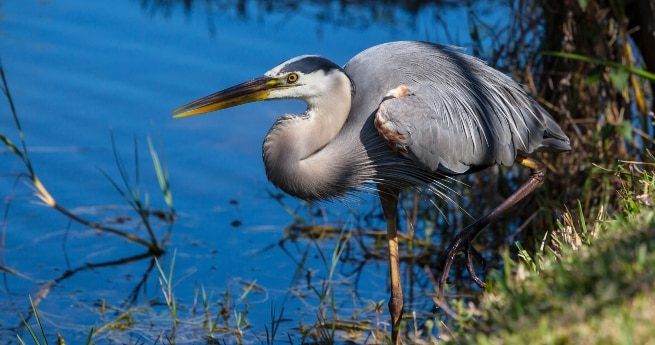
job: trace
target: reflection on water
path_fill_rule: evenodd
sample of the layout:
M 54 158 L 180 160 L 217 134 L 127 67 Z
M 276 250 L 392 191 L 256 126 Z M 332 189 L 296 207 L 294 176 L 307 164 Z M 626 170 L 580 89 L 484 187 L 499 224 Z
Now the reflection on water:
M 400 11 L 416 16 L 427 7 L 437 7 L 442 10 L 448 8 L 459 7 L 463 4 L 459 1 L 438 0 L 418 1 L 362 1 L 358 0 L 352 1 L 317 0 L 300 2 L 287 0 L 279 1 L 266 0 L 252 1 L 241 0 L 235 1 L 205 0 L 141 0 L 140 4 L 144 10 L 151 14 L 162 14 L 170 17 L 179 7 L 187 16 L 191 14 L 195 6 L 217 13 L 234 13 L 245 19 L 251 17 L 254 12 L 266 14 L 303 12 L 311 7 L 317 12 L 316 19 L 321 20 L 323 19 L 337 23 L 347 24 L 347 21 L 340 21 L 349 18 L 354 18 L 365 13 L 370 20 L 387 24 L 394 23 L 393 18 Z
M 279 114 L 301 111 L 302 104 L 287 102 L 254 104 L 186 121 L 172 121 L 170 111 L 177 106 L 219 88 L 246 80 L 295 55 L 318 52 L 342 64 L 364 48 L 383 42 L 401 39 L 431 40 L 467 46 L 470 41 L 467 10 L 454 1 L 202 1 L 128 0 L 115 2 L 43 1 L 31 0 L 2 3 L 0 51 L 31 152 L 31 157 L 42 181 L 61 204 L 85 217 L 143 234 L 142 224 L 99 170 L 119 177 L 108 136 L 111 128 L 128 171 L 140 170 L 142 197 L 152 209 L 166 209 L 149 156 L 141 151 L 149 134 L 167 160 L 178 217 L 165 254 L 159 258 L 164 270 L 171 264 L 171 253 L 176 250 L 174 284 L 182 321 L 175 332 L 179 343 L 206 338 L 207 323 L 215 321 L 215 337 L 241 335 L 250 341 L 265 336 L 265 326 L 284 308 L 279 338 L 299 339 L 318 332 L 313 326 L 319 319 L 341 330 L 383 330 L 386 323 L 387 272 L 379 211 L 375 197 L 363 194 L 359 200 L 308 205 L 279 194 L 267 181 L 262 167 L 260 146 L 265 133 Z M 5 273 L 0 300 L 2 339 L 11 339 L 28 307 L 27 294 L 41 297 L 40 309 L 47 328 L 62 332 L 70 343 L 82 342 L 92 326 L 101 340 L 132 343 L 154 339 L 172 328 L 153 260 L 136 245 L 73 223 L 64 216 L 35 203 L 30 190 L 14 183 L 17 175 L 25 170 L 20 161 L 5 151 L 0 151 L 0 190 L 6 197 L 0 264 L 21 274 Z M 405 201 L 406 227 L 420 229 L 403 260 L 408 292 L 407 310 L 416 311 L 421 321 L 429 318 L 432 310 L 430 270 L 439 250 L 443 221 L 436 212 L 419 213 L 412 196 Z M 17 138 L 5 102 L 0 104 L 0 132 Z M 495 23 L 501 10 L 489 11 L 489 3 L 475 4 L 477 14 Z M 454 230 L 462 225 L 462 219 L 448 219 Z M 333 267 L 332 254 L 340 252 L 340 263 Z M 154 229 L 162 237 L 167 227 L 162 224 Z M 134 158 L 135 137 L 141 154 Z
M 239 0 L 233 1 L 213 0 L 142 0 L 138 1 L 145 12 L 153 16 L 161 15 L 168 17 L 181 13 L 188 17 L 194 13 L 205 16 L 210 33 L 214 35 L 221 20 L 231 16 L 245 20 L 264 21 L 275 15 L 310 18 L 314 23 L 364 30 L 373 25 L 377 25 L 387 30 L 418 30 L 425 40 L 429 40 L 436 29 L 443 32 L 437 34 L 444 34 L 449 44 L 462 44 L 468 41 L 466 27 L 451 28 L 456 21 L 449 17 L 455 16 L 460 19 L 475 12 L 479 16 L 493 16 L 501 11 L 497 6 L 496 1 L 480 1 L 470 2 L 465 5 L 460 1 L 440 0 L 388 1 L 354 0 L 350 1 L 318 0 L 305 1 Z M 319 25 L 318 34 L 323 35 L 323 27 Z M 463 9 L 470 10 L 467 14 Z

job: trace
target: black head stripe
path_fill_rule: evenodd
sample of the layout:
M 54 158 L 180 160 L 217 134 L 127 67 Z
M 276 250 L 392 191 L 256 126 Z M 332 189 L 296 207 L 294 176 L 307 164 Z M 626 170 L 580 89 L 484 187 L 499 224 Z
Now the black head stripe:
M 295 61 L 285 66 L 281 70 L 281 72 L 300 72 L 306 74 L 321 70 L 326 74 L 333 70 L 341 70 L 340 66 L 325 58 L 318 56 L 308 56 Z

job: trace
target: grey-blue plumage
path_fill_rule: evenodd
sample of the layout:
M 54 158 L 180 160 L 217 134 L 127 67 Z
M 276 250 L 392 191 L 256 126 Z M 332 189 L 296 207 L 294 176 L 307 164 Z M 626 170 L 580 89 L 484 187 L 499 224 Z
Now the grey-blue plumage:
M 356 94 L 353 104 L 361 106 L 352 109 L 351 115 L 369 113 L 381 103 L 369 95 L 376 92 L 380 100 L 388 90 L 402 84 L 407 85 L 413 96 L 391 99 L 384 102 L 388 110 L 389 120 L 398 131 L 407 137 L 409 156 L 431 171 L 462 174 L 473 168 L 497 164 L 512 165 L 517 153 L 529 154 L 539 149 L 570 150 L 568 138 L 546 112 L 526 94 L 516 82 L 478 59 L 452 48 L 419 42 L 394 42 L 373 47 L 354 57 L 345 67 L 345 71 L 355 83 L 356 91 L 360 84 L 365 91 L 363 95 Z M 368 76 L 385 76 L 382 78 L 372 78 Z
M 290 129 L 288 124 L 305 121 L 313 116 L 308 114 L 283 116 L 274 126 L 264 142 L 264 158 L 269 179 L 280 188 L 291 194 L 304 199 L 323 199 L 342 195 L 373 181 L 401 187 L 432 184 L 447 175 L 467 174 L 496 164 L 512 166 L 517 154 L 530 154 L 538 150 L 566 151 L 570 149 L 568 138 L 547 112 L 542 108 L 513 80 L 479 60 L 454 48 L 421 42 L 402 41 L 383 44 L 367 49 L 350 60 L 342 70 L 331 69 L 324 73 L 344 73 L 349 77 L 352 97 L 346 120 L 334 136 L 303 157 L 294 157 L 312 165 L 311 178 L 293 170 L 295 165 L 287 161 L 296 144 L 309 145 L 305 142 L 280 144 L 279 133 Z M 405 151 L 393 151 L 374 125 L 375 116 L 385 116 L 386 124 L 405 139 Z M 328 60 L 312 56 L 282 65 L 302 65 L 304 69 L 322 70 L 331 64 Z M 411 93 L 406 97 L 385 99 L 385 94 L 400 85 L 406 85 Z

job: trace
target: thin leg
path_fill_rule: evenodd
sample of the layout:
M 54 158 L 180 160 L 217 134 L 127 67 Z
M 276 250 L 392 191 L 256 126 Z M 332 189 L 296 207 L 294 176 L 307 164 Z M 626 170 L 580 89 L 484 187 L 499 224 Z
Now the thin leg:
M 439 283 L 439 301 L 443 301 L 445 286 L 449 272 L 455 257 L 459 252 L 463 251 L 466 259 L 466 266 L 472 279 L 480 286 L 484 288 L 484 283 L 477 275 L 474 269 L 472 260 L 474 256 L 481 260 L 482 258 L 478 252 L 472 247 L 471 243 L 476 236 L 488 225 L 492 224 L 498 220 L 510 209 L 524 199 L 542 185 L 544 180 L 543 164 L 533 159 L 525 157 L 517 157 L 517 162 L 531 170 L 531 174 L 528 180 L 524 184 L 502 203 L 486 216 L 482 217 L 459 233 L 451 244 L 442 256 L 442 268 L 441 277 Z
M 391 297 L 388 305 L 391 316 L 392 324 L 392 342 L 396 345 L 400 345 L 400 339 L 398 333 L 403 310 L 403 294 L 400 276 L 399 256 L 397 230 L 397 217 L 398 213 L 397 206 L 399 192 L 397 189 L 383 186 L 379 186 L 379 195 L 381 202 L 384 215 L 386 220 L 389 255 L 390 285 L 391 289 Z

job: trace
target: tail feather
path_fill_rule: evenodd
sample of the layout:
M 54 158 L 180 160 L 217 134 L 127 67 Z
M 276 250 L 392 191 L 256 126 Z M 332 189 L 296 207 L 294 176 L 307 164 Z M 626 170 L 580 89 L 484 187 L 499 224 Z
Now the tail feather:
M 568 137 L 561 128 L 555 121 L 550 114 L 546 112 L 543 108 L 539 107 L 544 119 L 544 138 L 538 150 L 545 151 L 552 151 L 556 152 L 565 151 L 571 151 L 570 141 Z

